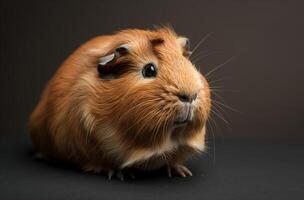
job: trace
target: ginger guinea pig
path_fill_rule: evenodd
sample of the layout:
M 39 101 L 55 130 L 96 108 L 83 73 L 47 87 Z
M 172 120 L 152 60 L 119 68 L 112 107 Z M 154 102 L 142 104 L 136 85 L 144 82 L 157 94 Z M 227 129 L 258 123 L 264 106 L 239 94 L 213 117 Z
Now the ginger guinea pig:
M 187 39 L 179 36 L 172 30 L 168 28 L 160 28 L 152 31 L 135 29 L 124 30 L 112 35 L 106 35 L 97 37 L 84 44 L 68 57 L 48 83 L 37 106 L 31 115 L 29 124 L 31 137 L 37 152 L 47 159 L 63 160 L 75 164 L 86 171 L 100 172 L 108 172 L 110 178 L 115 171 L 121 174 L 121 170 L 133 168 L 144 170 L 152 170 L 166 166 L 171 177 L 171 170 L 184 177 L 193 175 L 183 164 L 191 155 L 203 151 L 205 146 L 205 128 L 211 105 L 209 88 L 206 80 L 199 72 L 189 59 L 189 43 Z

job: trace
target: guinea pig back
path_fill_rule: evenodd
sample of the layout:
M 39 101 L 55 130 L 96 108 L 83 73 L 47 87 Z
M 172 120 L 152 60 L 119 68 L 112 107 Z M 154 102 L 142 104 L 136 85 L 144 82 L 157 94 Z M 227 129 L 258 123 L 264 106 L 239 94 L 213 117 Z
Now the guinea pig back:
M 101 172 L 99 171 L 110 172 L 122 170 L 126 168 L 137 168 L 143 170 L 151 170 L 167 166 L 170 175 L 172 169 L 181 176 L 193 175 L 183 164 L 189 157 L 204 150 L 205 146 L 205 129 L 211 105 L 209 87 L 207 81 L 199 72 L 189 59 L 190 52 L 188 39 L 178 35 L 172 30 L 168 28 L 160 28 L 155 30 L 146 30 L 132 29 L 124 30 L 112 35 L 99 36 L 85 43 L 72 53 L 60 67 L 48 83 L 37 105 L 30 118 L 29 128 L 31 137 L 36 150 L 46 158 L 54 160 L 61 160 L 73 163 L 86 171 Z

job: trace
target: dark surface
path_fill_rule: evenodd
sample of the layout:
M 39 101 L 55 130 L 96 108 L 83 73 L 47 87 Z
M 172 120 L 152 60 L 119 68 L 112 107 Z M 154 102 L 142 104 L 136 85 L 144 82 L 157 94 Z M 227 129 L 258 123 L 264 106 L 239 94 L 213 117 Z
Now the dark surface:
M 238 199 L 242 200 L 253 199 L 286 199 L 291 200 L 304 199 L 304 125 L 303 121 L 304 111 L 304 67 L 303 63 L 304 41 L 304 2 L 293 0 L 284 1 L 274 0 L 251 1 L 247 0 L 212 1 L 180 0 L 156 0 L 150 1 L 128 0 L 28 0 L 24 1 L 12 0 L 0 0 L 0 75 L 1 106 L 0 119 L 0 199 L 103 199 Z M 85 174 L 65 166 L 43 162 L 32 159 L 30 142 L 26 139 L 26 123 L 46 83 L 66 57 L 82 43 L 95 36 L 110 33 L 123 28 L 153 28 L 153 25 L 171 24 L 177 32 L 190 38 L 192 47 L 202 38 L 209 33 L 214 32 L 196 52 L 194 61 L 205 74 L 232 56 L 233 60 L 214 72 L 209 79 L 212 86 L 224 87 L 219 91 L 227 104 L 242 112 L 233 112 L 226 108 L 222 112 L 229 122 L 227 126 L 218 117 L 212 116 L 216 124 L 210 123 L 216 138 L 233 138 L 216 143 L 216 164 L 210 156 L 204 156 L 190 162 L 194 177 L 184 179 L 175 177 L 170 179 L 166 177 L 164 171 L 160 171 L 147 174 L 140 174 L 137 179 L 123 182 L 117 180 L 109 181 L 102 175 Z M 243 141 L 237 138 L 248 138 Z M 298 140 L 292 138 L 303 138 Z
M 265 141 L 257 140 L 252 141 L 248 140 L 229 140 L 221 141 L 216 144 L 215 164 L 212 157 L 212 149 L 207 155 L 191 160 L 188 164 L 195 176 L 187 178 L 174 177 L 168 178 L 164 170 L 143 174 L 138 174 L 135 180 L 129 179 L 123 182 L 116 179 L 109 181 L 103 174 L 86 174 L 66 166 L 50 164 L 32 158 L 30 143 L 23 138 L 18 140 L 7 137 L 1 138 L 0 149 L 0 156 L 2 161 L 0 167 L 0 199 L 4 200 L 11 199 L 37 199 L 41 200 L 46 199 L 112 199 L 134 200 L 157 199 L 190 199 L 227 200 L 231 199 L 250 200 L 290 199 L 295 200 L 304 198 L 304 140 L 291 141 L 269 140 Z
M 229 121 L 229 128 L 222 130 L 220 137 L 285 137 L 304 136 L 304 125 L 303 121 L 304 109 L 304 81 L 303 77 L 304 71 L 303 57 L 304 47 L 304 1 L 286 0 L 264 0 L 256 1 L 246 0 L 212 1 L 184 0 L 154 0 L 150 1 L 128 0 L 30 0 L 23 1 L 13 0 L 0 0 L 1 37 L 0 48 L 1 63 L 0 72 L 0 91 L 5 97 L 0 98 L 0 104 L 2 109 L 0 113 L 1 133 L 16 133 L 23 134 L 28 117 L 36 104 L 44 86 L 58 67 L 70 53 L 82 43 L 98 35 L 111 33 L 124 28 L 153 28 L 153 25 L 170 24 L 175 28 L 178 33 L 189 37 L 192 47 L 202 38 L 211 32 L 213 33 L 208 39 L 196 52 L 193 57 L 203 74 L 206 73 L 232 56 L 235 56 L 233 60 L 214 72 L 210 79 L 212 86 L 222 87 L 219 92 L 224 98 L 227 104 L 241 111 L 241 115 L 223 107 L 226 112 L 225 119 Z M 219 126 L 225 127 L 221 119 L 213 115 Z M 202 58 L 197 61 L 198 54 Z

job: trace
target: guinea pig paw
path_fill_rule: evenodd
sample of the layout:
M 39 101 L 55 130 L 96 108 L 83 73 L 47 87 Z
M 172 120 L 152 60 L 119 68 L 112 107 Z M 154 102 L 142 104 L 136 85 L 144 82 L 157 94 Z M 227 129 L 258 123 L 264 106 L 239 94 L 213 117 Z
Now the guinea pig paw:
M 108 173 L 108 180 L 111 180 L 113 175 L 114 175 L 114 170 L 109 170 Z
M 124 179 L 124 175 L 122 171 L 120 170 L 116 171 L 116 172 L 113 170 L 109 170 L 108 173 L 108 180 L 112 180 L 113 175 L 115 174 L 117 178 L 121 180 L 122 182 Z
M 129 177 L 133 179 L 135 179 L 135 177 L 133 173 L 132 172 L 119 170 L 117 171 L 113 170 L 109 170 L 108 173 L 108 178 L 110 181 L 115 174 L 116 176 L 116 178 L 121 179 L 119 180 L 124 181 L 125 177 L 129 178 L 127 177 Z
M 174 164 L 176 165 L 168 166 L 167 171 L 169 177 L 173 176 L 171 174 L 171 169 L 173 169 L 177 175 L 182 176 L 180 177 L 185 177 L 192 176 L 192 172 L 185 166 L 180 164 Z
M 119 180 L 124 181 L 124 173 L 120 170 L 118 171 L 117 171 L 116 175 L 118 179 L 121 179 Z

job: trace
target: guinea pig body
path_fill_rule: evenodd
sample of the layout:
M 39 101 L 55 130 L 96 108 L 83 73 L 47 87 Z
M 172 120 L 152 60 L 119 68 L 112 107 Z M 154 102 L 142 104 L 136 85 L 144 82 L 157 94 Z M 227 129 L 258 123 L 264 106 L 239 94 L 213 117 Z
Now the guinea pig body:
M 30 117 L 30 134 L 37 151 L 47 158 L 67 161 L 76 164 L 86 171 L 100 172 L 101 171 L 110 172 L 127 168 L 137 168 L 145 170 L 152 170 L 166 166 L 173 169 L 182 176 L 192 175 L 190 171 L 182 165 L 192 154 L 205 150 L 205 128 L 211 105 L 209 88 L 206 80 L 197 70 L 188 58 L 187 40 L 176 35 L 171 29 L 161 28 L 153 31 L 133 29 L 121 31 L 116 34 L 96 37 L 79 47 L 60 67 L 47 85 L 37 106 Z

